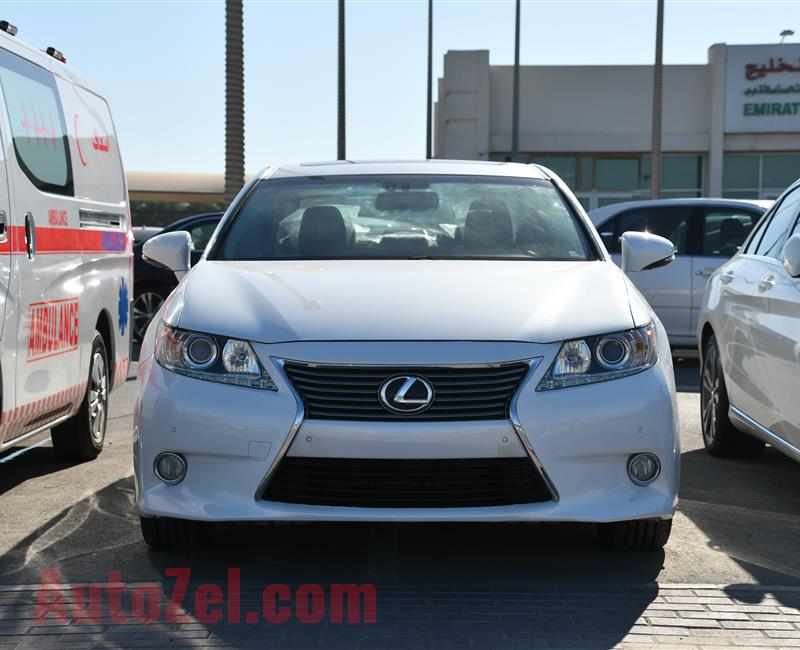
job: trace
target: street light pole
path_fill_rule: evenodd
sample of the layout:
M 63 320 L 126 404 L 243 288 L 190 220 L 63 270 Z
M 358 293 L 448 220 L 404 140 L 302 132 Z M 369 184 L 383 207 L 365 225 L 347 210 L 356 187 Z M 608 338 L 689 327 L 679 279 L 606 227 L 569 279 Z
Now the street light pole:
M 432 48 L 433 38 L 433 0 L 428 0 L 428 39 L 427 102 L 426 159 L 432 159 L 432 114 L 433 56 Z
M 346 116 L 345 112 L 346 108 L 345 97 L 345 0 L 338 0 L 338 91 L 337 116 L 338 120 L 337 129 L 337 160 L 346 160 Z
M 511 160 L 515 162 L 519 160 L 519 64 L 520 42 L 520 24 L 521 0 L 516 0 L 515 33 L 515 49 L 514 58 L 513 81 L 512 135 L 512 147 Z
M 243 9 L 242 0 L 225 0 L 225 36 L 226 40 L 225 67 L 225 161 L 224 198 L 226 205 L 230 204 L 244 184 L 244 77 L 243 44 Z
M 663 61 L 662 57 L 663 43 L 663 26 L 664 0 L 657 0 L 657 12 L 653 96 L 651 162 L 651 199 L 658 199 L 661 195 L 662 173 L 662 135 L 663 85 Z

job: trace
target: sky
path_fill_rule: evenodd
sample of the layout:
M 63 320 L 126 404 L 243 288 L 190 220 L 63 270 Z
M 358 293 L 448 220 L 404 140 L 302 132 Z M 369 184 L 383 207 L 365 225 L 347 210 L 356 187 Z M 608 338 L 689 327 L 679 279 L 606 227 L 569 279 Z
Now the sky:
M 63 51 L 71 65 L 98 81 L 106 92 L 115 121 L 125 166 L 128 170 L 178 172 L 222 172 L 224 168 L 224 1 L 92 0 L 1 2 L 0 17 L 19 27 L 18 37 L 42 49 L 52 45 Z M 244 0 L 246 170 L 252 173 L 272 163 L 336 159 L 337 0 Z M 346 0 L 347 154 L 349 159 L 422 158 L 425 154 L 427 50 L 427 0 Z M 525 65 L 649 64 L 653 62 L 656 0 L 522 0 L 521 63 Z M 800 0 L 665 0 L 664 63 L 705 63 L 711 43 L 773 43 L 784 28 L 800 32 Z M 434 0 L 434 79 L 442 75 L 444 53 L 449 50 L 489 49 L 491 64 L 513 64 L 514 0 Z

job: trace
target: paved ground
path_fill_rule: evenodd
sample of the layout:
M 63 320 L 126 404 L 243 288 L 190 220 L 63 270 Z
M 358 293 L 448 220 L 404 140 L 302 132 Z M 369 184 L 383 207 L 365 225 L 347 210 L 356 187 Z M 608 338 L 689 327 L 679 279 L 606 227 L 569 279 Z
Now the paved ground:
M 132 381 L 114 395 L 107 448 L 97 462 L 75 465 L 57 462 L 46 445 L 0 466 L 0 555 L 0 650 L 6 647 L 248 646 L 253 647 L 611 647 L 615 645 L 800 647 L 800 559 L 796 551 L 800 532 L 800 466 L 771 450 L 755 463 L 712 460 L 700 447 L 695 361 L 677 365 L 682 426 L 683 476 L 680 506 L 670 542 L 663 553 L 621 553 L 597 546 L 591 527 L 578 525 L 336 525 L 226 526 L 208 549 L 187 553 L 150 552 L 141 540 L 132 504 L 131 441 Z M 34 622 L 36 591 L 42 569 L 58 567 L 63 582 L 108 582 L 108 571 L 117 571 L 125 582 L 154 581 L 168 595 L 173 585 L 164 572 L 171 567 L 190 567 L 192 584 L 214 581 L 224 585 L 228 566 L 241 566 L 243 600 L 254 603 L 264 584 L 373 583 L 377 590 L 377 624 L 337 625 L 329 622 L 247 625 L 182 624 L 118 625 L 105 618 L 96 625 L 57 624 L 51 616 L 44 626 Z

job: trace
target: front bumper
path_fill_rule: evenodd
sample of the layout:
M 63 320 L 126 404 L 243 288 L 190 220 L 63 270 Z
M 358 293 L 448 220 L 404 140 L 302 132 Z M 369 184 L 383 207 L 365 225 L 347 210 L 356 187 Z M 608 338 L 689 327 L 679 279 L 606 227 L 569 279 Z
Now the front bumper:
M 670 352 L 660 351 L 659 362 L 650 370 L 624 379 L 539 393 L 534 389 L 559 349 L 559 344 L 485 343 L 397 343 L 302 343 L 253 346 L 279 387 L 277 393 L 195 380 L 166 371 L 149 357 L 140 361 L 138 398 L 135 415 L 134 457 L 137 505 L 143 515 L 217 521 L 570 521 L 596 522 L 671 517 L 676 506 L 679 477 L 678 420 Z M 502 506 L 442 508 L 383 508 L 299 505 L 258 499 L 269 471 L 283 455 L 352 458 L 486 458 L 528 455 L 528 442 L 558 497 L 548 502 Z M 520 388 L 516 402 L 516 424 L 506 420 L 458 422 L 362 422 L 302 420 L 302 408 L 275 359 L 290 359 L 321 363 L 407 365 L 485 363 L 531 359 L 541 360 Z M 626 463 L 632 453 L 653 452 L 661 459 L 662 471 L 652 485 L 636 487 L 627 476 Z M 153 465 L 156 455 L 164 450 L 184 454 L 189 468 L 186 478 L 177 485 L 165 485 L 155 476 Z

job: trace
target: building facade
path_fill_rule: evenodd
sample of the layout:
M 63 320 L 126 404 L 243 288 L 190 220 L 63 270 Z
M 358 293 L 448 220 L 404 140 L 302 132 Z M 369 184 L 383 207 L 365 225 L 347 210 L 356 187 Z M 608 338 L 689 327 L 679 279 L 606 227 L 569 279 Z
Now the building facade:
M 765 45 L 712 45 L 706 64 L 664 66 L 662 197 L 721 196 L 735 198 L 774 198 L 800 174 L 800 43 Z M 522 66 L 520 72 L 520 153 L 523 162 L 537 162 L 553 169 L 567 182 L 587 209 L 625 200 L 649 197 L 653 66 L 597 66 Z M 511 148 L 512 66 L 490 66 L 488 50 L 447 52 L 444 59 L 444 76 L 438 81 L 438 100 L 435 107 L 435 154 L 438 158 L 509 160 Z
M 225 206 L 223 194 L 224 178 L 222 174 L 161 172 L 144 172 L 130 171 L 126 174 L 130 201 L 133 226 L 166 226 L 180 218 L 200 213 L 221 211 Z

